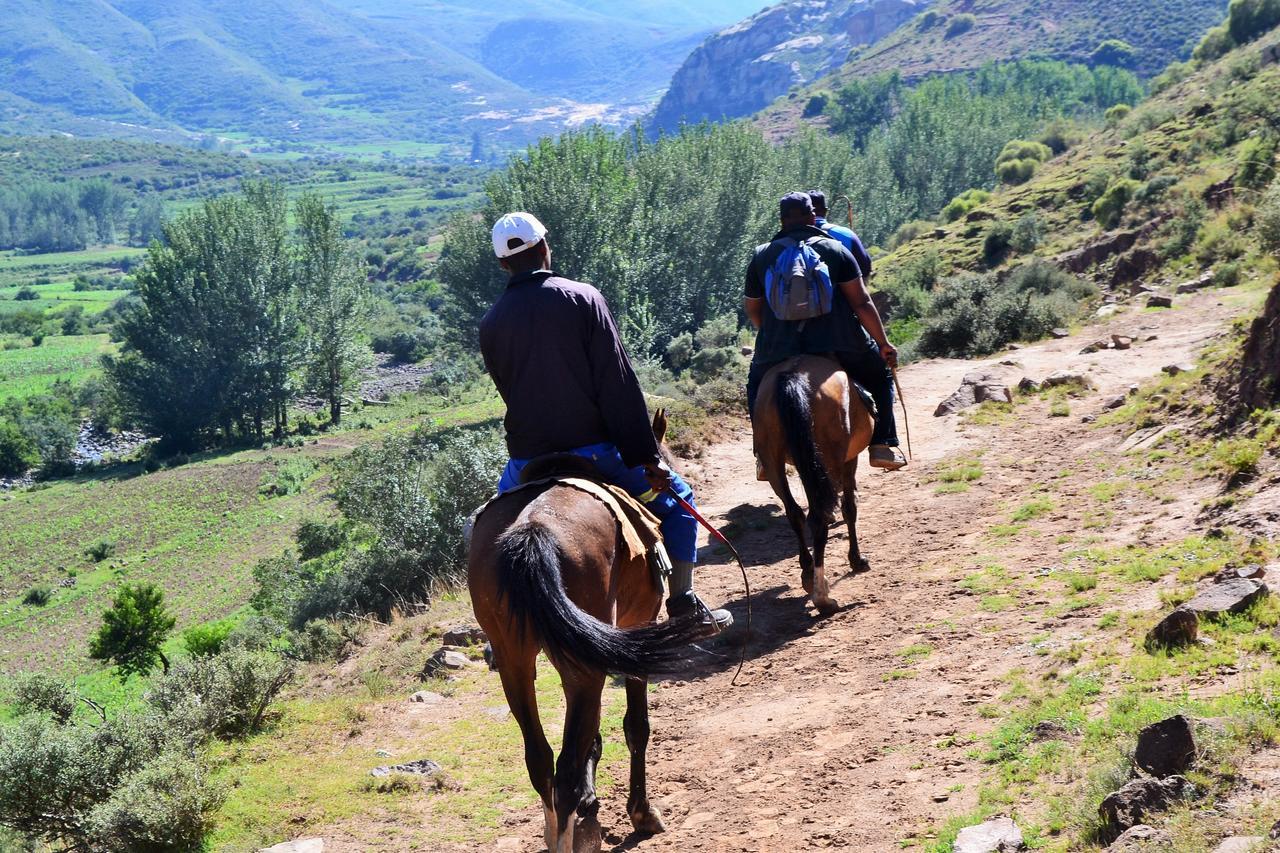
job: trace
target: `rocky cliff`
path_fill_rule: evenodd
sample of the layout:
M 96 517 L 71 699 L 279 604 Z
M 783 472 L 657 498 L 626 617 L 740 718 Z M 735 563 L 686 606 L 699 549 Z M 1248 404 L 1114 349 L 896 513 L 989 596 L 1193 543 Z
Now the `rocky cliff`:
M 764 10 L 750 18 L 711 37 L 690 55 L 674 76 L 670 87 L 655 111 L 651 124 L 654 129 L 673 129 L 681 123 L 740 117 L 755 113 L 797 85 L 804 84 L 842 65 L 851 49 L 880 41 L 925 8 L 927 0 L 790 0 Z

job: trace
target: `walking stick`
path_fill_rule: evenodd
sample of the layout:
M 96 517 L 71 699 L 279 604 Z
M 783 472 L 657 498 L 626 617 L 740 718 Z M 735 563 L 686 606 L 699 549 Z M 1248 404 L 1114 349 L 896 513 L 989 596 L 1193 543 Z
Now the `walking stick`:
M 908 413 L 904 395 L 903 394 L 896 367 L 890 367 L 898 397 L 903 413 L 903 421 L 906 434 L 908 449 L 909 460 L 914 461 L 913 452 L 911 442 Z

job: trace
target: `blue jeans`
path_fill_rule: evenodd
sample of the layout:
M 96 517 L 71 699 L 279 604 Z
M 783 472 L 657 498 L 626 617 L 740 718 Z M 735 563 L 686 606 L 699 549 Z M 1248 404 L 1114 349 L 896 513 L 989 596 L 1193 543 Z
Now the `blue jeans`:
M 627 468 L 614 444 L 604 443 L 575 449 L 567 452 L 592 460 L 604 480 L 622 488 L 634 497 L 641 499 L 645 506 L 659 518 L 665 546 L 672 560 L 694 563 L 697 557 L 697 521 L 668 493 L 645 500 L 641 497 L 652 491 L 642 467 Z M 510 459 L 507 464 L 497 487 L 500 494 L 520 485 L 520 473 L 531 460 Z M 695 504 L 693 491 L 685 481 L 673 472 L 672 485 L 674 491 L 691 504 Z

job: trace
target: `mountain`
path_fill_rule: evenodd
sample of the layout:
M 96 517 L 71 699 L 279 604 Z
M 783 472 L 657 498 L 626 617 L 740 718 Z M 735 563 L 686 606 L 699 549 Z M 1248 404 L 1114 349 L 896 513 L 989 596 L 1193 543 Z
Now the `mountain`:
M 0 131 L 168 137 L 201 134 L 295 143 L 361 143 L 394 140 L 464 144 L 476 133 L 504 147 L 589 119 L 620 120 L 650 105 L 683 58 L 708 32 L 759 7 L 764 0 L 719 0 L 683 16 L 674 2 L 534 0 L 508 12 L 457 0 L 8 0 L 0 25 Z
M 682 121 L 748 116 L 789 92 L 795 95 L 766 110 L 764 123 L 784 129 L 798 123 L 810 94 L 835 89 L 852 80 L 895 70 L 908 79 L 975 68 L 987 62 L 1036 56 L 1088 63 L 1101 42 L 1116 38 L 1133 46 L 1132 67 L 1143 76 L 1153 76 L 1173 60 L 1184 58 L 1207 29 L 1222 20 L 1227 9 L 1224 0 L 941 0 L 933 3 L 896 0 L 788 0 L 718 34 L 694 51 L 677 73 L 653 116 L 654 127 L 670 128 Z
M 792 88 L 812 80 L 840 66 L 852 48 L 875 43 L 894 32 L 924 9 L 926 0 L 793 0 L 771 7 L 713 36 L 694 51 L 677 71 L 651 119 L 653 128 L 670 130 L 685 122 L 739 117 L 755 113 Z

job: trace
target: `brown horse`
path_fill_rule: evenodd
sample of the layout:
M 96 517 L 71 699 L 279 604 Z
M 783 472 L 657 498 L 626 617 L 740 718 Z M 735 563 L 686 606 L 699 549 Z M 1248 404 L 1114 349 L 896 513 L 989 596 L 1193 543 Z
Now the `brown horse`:
M 870 411 L 852 386 L 847 374 L 831 358 L 804 356 L 785 361 L 766 374 L 757 399 L 753 421 L 756 450 L 770 485 L 781 501 L 798 540 L 803 586 L 822 615 L 832 615 L 840 606 L 831 597 L 825 570 L 825 547 L 838 496 L 849 533 L 851 573 L 869 572 L 870 564 L 861 556 L 856 531 L 858 497 L 856 479 L 858 455 L 868 447 L 874 426 Z M 785 472 L 788 461 L 796 466 L 808 501 L 807 525 L 812 542 L 812 556 L 805 539 L 806 515 L 792 495 Z
M 652 834 L 664 831 L 663 819 L 646 797 L 645 756 L 649 735 L 647 684 L 649 675 L 678 670 L 687 660 L 687 645 L 709 634 L 708 626 L 693 618 L 656 623 L 664 594 L 645 557 L 629 558 L 615 518 L 599 500 L 573 487 L 553 483 L 514 491 L 495 500 L 476 520 L 470 545 L 468 582 L 476 616 L 491 643 L 508 704 L 523 734 L 527 773 L 544 806 L 546 845 L 554 853 L 595 853 L 602 843 L 594 778 L 602 747 L 600 734 L 601 696 L 607 672 L 624 675 L 627 706 L 623 727 L 631 757 L 627 812 L 637 832 Z M 540 722 L 535 690 L 536 658 L 543 649 L 561 676 L 566 708 L 562 750 L 556 763 Z M 523 479 L 529 483 L 551 475 L 595 476 L 592 463 L 574 456 L 559 456 L 527 466 Z

